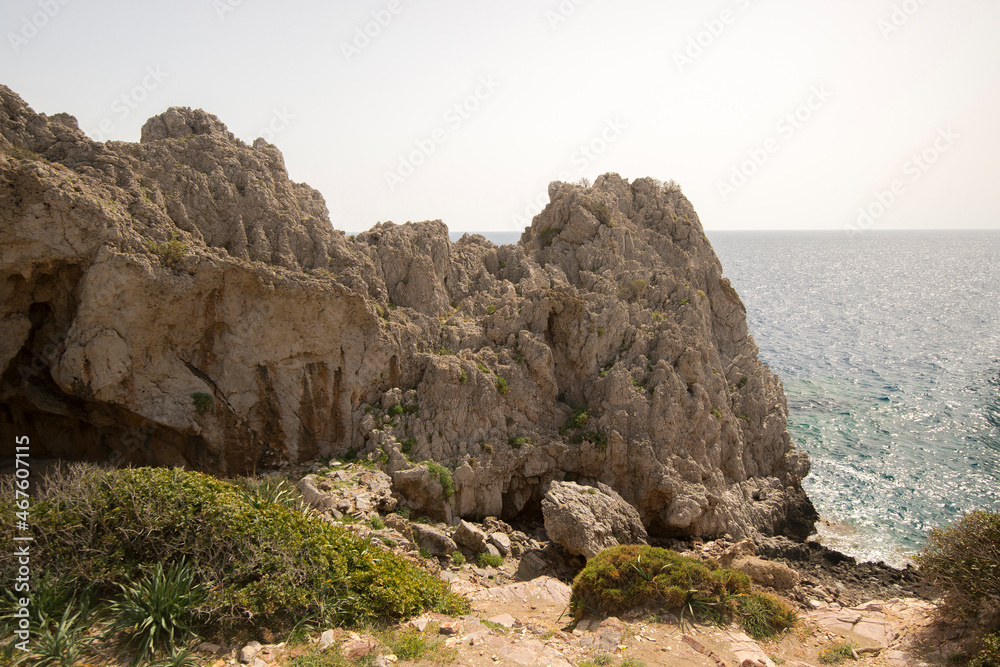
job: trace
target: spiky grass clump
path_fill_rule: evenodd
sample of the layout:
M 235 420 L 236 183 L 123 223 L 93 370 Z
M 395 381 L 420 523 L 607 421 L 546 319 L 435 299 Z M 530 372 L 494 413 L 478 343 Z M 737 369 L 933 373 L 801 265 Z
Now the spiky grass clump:
M 110 620 L 105 633 L 116 638 L 121 651 L 132 654 L 140 661 L 145 661 L 158 652 L 169 655 L 177 653 L 177 643 L 194 635 L 198 621 L 202 615 L 201 605 L 206 601 L 208 590 L 196 581 L 195 571 L 182 560 L 164 569 L 163 563 L 157 563 L 149 574 L 134 582 L 120 585 L 121 597 L 113 601 L 109 608 Z

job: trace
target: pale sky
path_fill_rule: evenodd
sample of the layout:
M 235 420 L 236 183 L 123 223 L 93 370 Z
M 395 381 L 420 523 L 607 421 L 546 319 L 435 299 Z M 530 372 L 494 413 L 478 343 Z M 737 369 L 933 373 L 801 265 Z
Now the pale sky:
M 678 181 L 708 229 L 787 229 L 1000 228 L 1000 3 L 995 0 L 659 0 L 509 0 L 498 2 L 427 0 L 328 1 L 274 0 L 4 0 L 0 10 L 0 78 L 40 113 L 69 112 L 93 138 L 137 141 L 143 121 L 173 105 L 200 108 L 215 114 L 245 143 L 262 135 L 282 149 L 291 179 L 308 183 L 324 194 L 334 227 L 354 234 L 380 221 L 442 220 L 454 231 L 520 231 L 545 202 L 549 181 L 591 179 L 610 170 L 630 179 L 647 176 Z

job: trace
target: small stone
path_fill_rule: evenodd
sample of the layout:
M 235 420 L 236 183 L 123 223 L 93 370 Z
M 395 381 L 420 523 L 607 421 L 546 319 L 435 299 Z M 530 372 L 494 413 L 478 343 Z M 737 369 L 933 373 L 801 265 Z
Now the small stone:
M 320 637 L 318 646 L 319 650 L 324 650 L 328 648 L 334 644 L 334 633 L 332 629 L 328 629 L 322 633 Z
M 199 644 L 196 650 L 201 653 L 212 655 L 218 654 L 223 648 L 219 645 L 207 642 L 203 642 Z
M 497 547 L 491 543 L 485 545 L 485 552 L 490 555 L 496 557 L 503 557 Z
M 457 634 L 461 629 L 461 622 L 457 620 L 441 621 L 439 628 L 439 633 L 445 635 L 450 635 Z
M 258 641 L 251 641 L 240 650 L 239 661 L 244 664 L 251 664 L 263 646 Z

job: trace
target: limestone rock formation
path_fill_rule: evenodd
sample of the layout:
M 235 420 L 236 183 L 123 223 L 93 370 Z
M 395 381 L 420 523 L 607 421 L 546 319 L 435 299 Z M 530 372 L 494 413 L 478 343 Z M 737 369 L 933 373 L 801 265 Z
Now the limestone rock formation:
M 0 87 L 0 432 L 31 436 L 32 454 L 139 464 L 184 465 L 226 475 L 349 453 L 369 459 L 390 475 L 403 505 L 437 519 L 538 514 L 545 488 L 569 475 L 585 484 L 605 483 L 636 508 L 651 535 L 807 535 L 816 516 L 800 485 L 809 459 L 792 445 L 786 428 L 787 408 L 780 382 L 759 360 L 741 302 L 727 280 L 690 203 L 680 192 L 647 178 L 631 182 L 609 173 L 588 187 L 557 182 L 549 187 L 550 202 L 515 245 L 499 247 L 473 234 L 452 244 L 441 221 L 378 225 L 352 239 L 332 227 L 321 195 L 289 180 L 279 150 L 260 139 L 247 146 L 211 114 L 177 107 L 147 121 L 140 143 L 90 141 L 70 115 L 37 115 L 8 88 Z
M 605 549 L 625 544 L 646 544 L 647 535 L 638 512 L 613 490 L 602 483 L 599 488 L 581 486 L 573 482 L 553 482 L 541 503 L 545 526 L 549 538 L 562 546 L 572 554 L 592 558 Z

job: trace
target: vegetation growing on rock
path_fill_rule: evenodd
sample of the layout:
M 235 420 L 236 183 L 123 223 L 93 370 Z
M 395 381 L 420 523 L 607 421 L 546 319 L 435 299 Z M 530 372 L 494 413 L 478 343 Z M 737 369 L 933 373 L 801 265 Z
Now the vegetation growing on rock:
M 410 616 L 429 608 L 458 613 L 464 608 L 461 600 L 449 592 L 445 583 L 396 554 L 292 507 L 260 497 L 236 485 L 195 472 L 149 468 L 109 470 L 77 465 L 53 474 L 42 486 L 32 509 L 34 544 L 32 566 L 56 578 L 75 580 L 78 591 L 90 587 L 102 599 L 119 599 L 121 586 L 129 588 L 153 568 L 187 562 L 193 573 L 192 581 L 206 588 L 203 621 L 210 626 L 234 626 L 252 618 L 257 626 L 288 627 L 308 616 L 322 623 L 353 623 L 368 620 L 392 620 Z M 0 539 L 11 541 L 13 492 L 9 487 L 3 493 Z M 0 557 L 4 571 L 11 571 L 10 554 Z
M 681 556 L 672 550 L 642 545 L 629 545 L 606 549 L 590 560 L 573 581 L 571 611 L 578 618 L 588 615 L 619 615 L 629 610 L 650 607 L 678 610 L 682 616 L 720 622 L 731 617 L 737 618 L 746 631 L 756 638 L 770 636 L 794 624 L 797 617 L 789 606 L 778 598 L 755 591 L 748 576 L 737 571 L 721 568 L 715 569 L 694 559 Z

